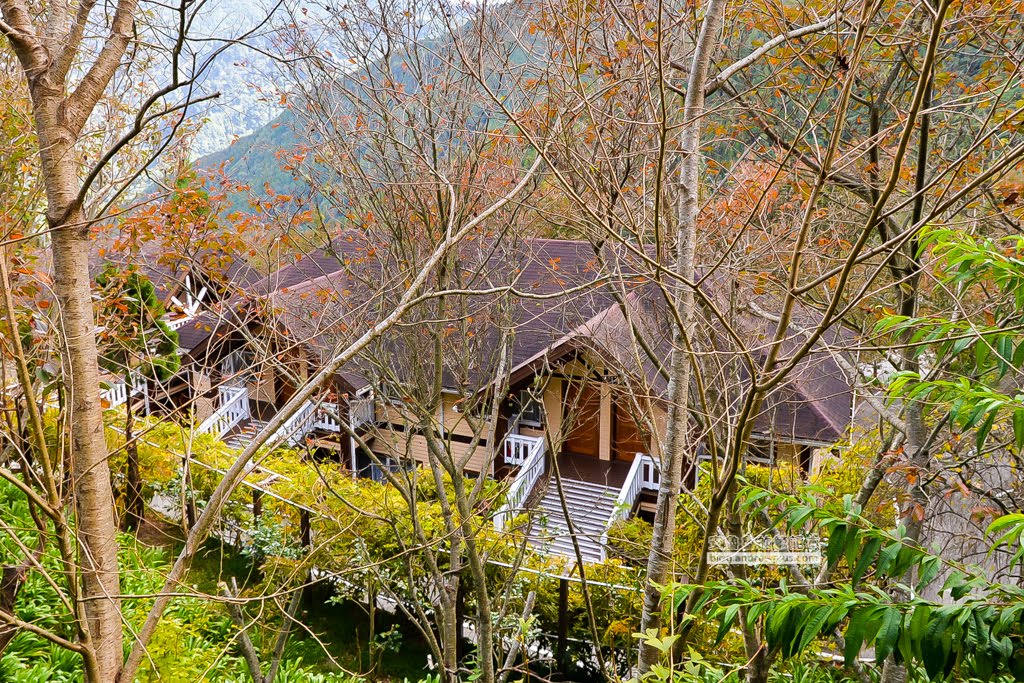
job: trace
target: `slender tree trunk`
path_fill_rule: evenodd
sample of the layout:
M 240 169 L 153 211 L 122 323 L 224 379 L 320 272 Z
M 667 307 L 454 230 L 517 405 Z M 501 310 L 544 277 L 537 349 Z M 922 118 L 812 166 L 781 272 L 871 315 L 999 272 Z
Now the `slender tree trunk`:
M 54 286 L 60 307 L 60 323 L 65 342 L 64 357 L 65 377 L 71 380 L 70 427 L 73 486 L 84 596 L 88 597 L 85 607 L 102 683 L 114 680 L 120 667 L 122 655 L 122 628 L 118 596 L 120 592 L 116 534 L 117 530 L 99 394 L 99 379 L 88 263 L 89 244 L 86 228 L 64 226 L 53 232 Z M 76 211 L 69 222 L 82 223 L 84 216 Z
M 5 34 L 18 57 L 28 85 L 39 149 L 40 177 L 45 190 L 56 303 L 55 323 L 61 336 L 63 381 L 68 395 L 69 452 L 82 592 L 80 596 L 96 660 L 88 656 L 87 678 L 93 683 L 107 683 L 117 678 L 123 658 L 115 510 L 99 394 L 99 372 L 89 266 L 90 226 L 82 206 L 82 157 L 77 145 L 90 115 L 109 84 L 129 44 L 134 29 L 135 0 L 122 0 L 117 4 L 107 34 L 94 58 L 83 56 L 74 31 L 60 22 L 60 11 L 49 12 L 44 27 L 33 24 L 36 13 L 18 0 L 0 0 Z M 72 89 L 67 77 L 71 63 L 84 74 Z M 88 12 L 76 21 L 89 21 Z
M 746 608 L 741 608 L 738 622 L 743 638 L 746 664 L 742 671 L 746 683 L 767 683 L 770 671 L 770 663 L 767 649 L 760 636 L 757 623 L 748 623 Z M 728 502 L 730 511 L 727 522 L 729 536 L 733 538 L 741 538 L 743 534 L 743 524 L 738 510 L 736 510 L 735 489 L 734 486 Z M 730 567 L 731 575 L 741 581 L 747 581 L 749 577 L 746 565 L 739 564 Z
M 668 391 L 670 406 L 652 541 L 649 555 L 641 627 L 642 632 L 661 630 L 663 609 L 661 589 L 670 580 L 678 500 L 684 463 L 689 459 L 689 418 L 688 409 L 691 360 L 687 347 L 691 340 L 695 326 L 695 296 L 690 285 L 674 282 L 673 303 L 685 329 L 674 329 Z M 678 202 L 676 214 L 675 274 L 690 284 L 695 281 L 695 250 L 699 206 L 700 132 L 704 110 L 704 93 L 710 59 L 719 42 L 725 7 L 725 0 L 709 0 L 695 49 L 685 95 L 680 147 L 679 173 L 673 199 Z M 647 673 L 659 657 L 659 650 L 641 644 L 638 663 L 638 674 Z
M 85 610 L 94 647 L 100 680 L 92 683 L 107 683 L 116 679 L 122 660 L 122 632 L 116 519 L 99 391 L 98 360 L 88 258 L 90 248 L 89 229 L 84 212 L 73 208 L 77 183 L 71 145 L 56 143 L 50 133 L 62 127 L 40 123 L 38 130 L 48 202 L 47 218 L 51 229 L 55 292 L 58 303 L 58 322 L 63 343 L 63 372 L 69 395 L 69 416 L 73 490 L 75 498 L 76 522 Z
M 466 587 L 468 581 L 470 580 L 468 576 L 461 576 L 459 582 L 456 592 L 455 605 L 456 639 L 457 642 L 456 655 L 457 660 L 461 661 L 466 655 L 466 638 L 464 626 L 465 617 Z
M 376 609 L 377 593 L 372 585 L 373 579 L 368 579 L 367 595 L 368 597 L 368 635 L 367 646 L 368 660 L 367 664 L 369 673 L 375 671 L 378 661 L 377 654 L 375 650 L 376 628 Z
M 143 497 L 143 484 L 139 469 L 138 445 L 133 433 L 134 427 L 134 414 L 132 406 L 131 387 L 131 378 L 127 377 L 128 395 L 126 401 L 126 416 L 124 433 L 126 438 L 126 500 L 123 527 L 126 531 L 133 531 L 138 529 L 144 520 L 145 508 Z
M 462 521 L 461 530 L 462 540 L 465 545 L 468 566 L 473 579 L 473 589 L 477 602 L 477 653 L 481 683 L 494 683 L 495 677 L 493 622 L 491 607 L 491 600 L 488 589 L 485 568 L 476 541 L 476 537 L 471 524 L 467 521 L 473 519 L 473 511 L 469 505 L 464 479 L 460 476 L 452 476 L 455 502 Z M 454 647 L 457 653 L 459 631 L 456 629 L 456 640 Z
M 904 452 L 909 454 L 907 482 L 907 499 L 899 511 L 899 520 L 904 529 L 904 537 L 910 544 L 920 543 L 924 529 L 924 522 L 928 497 L 925 483 L 930 462 L 930 451 L 928 447 L 929 430 L 925 422 L 924 408 L 920 400 L 909 400 L 905 407 L 905 433 Z M 906 664 L 898 663 L 891 656 L 884 661 L 880 683 L 902 683 L 907 680 Z M 911 596 L 903 586 L 913 584 L 913 570 L 909 570 L 907 576 L 896 586 L 891 589 L 894 599 L 904 601 L 909 600 Z M 913 355 L 914 349 L 908 348 L 902 351 L 902 369 L 920 371 L 920 365 Z M 909 316 L 917 312 L 917 290 L 915 285 L 905 296 L 901 310 L 910 311 Z M 916 285 L 918 278 L 915 270 L 915 276 L 909 279 Z
M 6 565 L 0 568 L 0 608 L 11 615 L 16 613 L 17 596 L 26 577 L 28 564 L 20 565 Z M 3 622 L 0 626 L 0 656 L 19 631 L 19 627 Z
M 568 639 L 568 606 L 569 584 L 567 578 L 559 578 L 558 628 L 555 655 L 555 659 L 558 671 L 563 677 L 567 675 L 568 667 L 567 649 Z
M 900 523 L 905 527 L 905 538 L 912 543 L 921 543 L 929 494 L 926 489 L 927 474 L 931 461 L 924 407 L 920 400 L 912 399 L 905 406 L 905 437 L 904 452 L 909 454 L 909 471 L 913 476 L 907 478 L 908 499 L 900 511 Z M 917 224 L 922 218 L 925 198 L 924 193 L 928 174 L 930 131 L 930 110 L 932 102 L 933 75 L 929 73 L 925 82 L 917 152 L 917 166 L 915 176 L 915 189 L 916 195 L 911 214 L 912 224 Z M 919 242 L 916 236 L 908 244 L 907 262 L 904 281 L 898 289 L 900 295 L 899 310 L 902 315 L 913 317 L 918 314 L 920 290 L 921 264 L 918 254 Z M 907 678 L 907 667 L 890 656 L 883 664 L 881 683 L 903 683 Z M 901 370 L 920 372 L 921 366 L 916 355 L 916 349 L 908 344 L 901 349 Z M 912 584 L 912 569 L 900 584 L 892 590 L 898 599 L 907 600 L 911 596 L 902 586 Z M 925 17 L 926 26 L 930 20 Z

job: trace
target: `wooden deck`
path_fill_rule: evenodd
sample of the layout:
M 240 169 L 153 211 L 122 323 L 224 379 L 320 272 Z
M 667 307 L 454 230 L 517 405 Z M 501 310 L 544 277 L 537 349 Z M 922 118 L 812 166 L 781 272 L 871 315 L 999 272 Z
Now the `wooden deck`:
M 619 461 L 604 461 L 593 457 L 564 452 L 558 458 L 558 466 L 561 476 L 566 479 L 572 479 L 614 488 L 618 489 L 622 486 L 630 469 L 630 463 Z

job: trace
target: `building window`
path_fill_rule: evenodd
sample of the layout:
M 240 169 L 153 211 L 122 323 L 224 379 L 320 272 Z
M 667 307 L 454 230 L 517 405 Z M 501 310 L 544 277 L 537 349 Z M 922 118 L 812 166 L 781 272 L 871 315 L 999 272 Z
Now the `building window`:
M 224 379 L 230 379 L 240 383 L 246 383 L 255 381 L 256 377 L 255 357 L 253 351 L 247 347 L 243 347 L 234 350 L 222 360 L 221 371 Z
M 369 478 L 377 482 L 382 482 L 386 481 L 385 470 L 393 475 L 404 471 L 407 472 L 413 470 L 414 464 L 405 462 L 401 459 L 388 457 L 381 457 L 380 460 L 383 468 L 372 462 L 369 466 Z
M 529 391 L 524 390 L 519 392 L 518 402 L 519 414 L 518 416 L 520 424 L 537 427 L 542 426 L 542 407 L 541 402 L 534 397 Z

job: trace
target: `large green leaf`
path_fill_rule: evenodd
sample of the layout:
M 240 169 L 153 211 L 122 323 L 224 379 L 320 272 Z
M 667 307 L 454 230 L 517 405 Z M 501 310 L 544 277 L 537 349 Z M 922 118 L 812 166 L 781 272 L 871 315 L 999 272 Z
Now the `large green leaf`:
M 895 649 L 900 633 L 903 620 L 902 614 L 896 609 L 892 607 L 885 607 L 881 613 L 878 632 L 875 640 L 876 662 L 883 662 Z

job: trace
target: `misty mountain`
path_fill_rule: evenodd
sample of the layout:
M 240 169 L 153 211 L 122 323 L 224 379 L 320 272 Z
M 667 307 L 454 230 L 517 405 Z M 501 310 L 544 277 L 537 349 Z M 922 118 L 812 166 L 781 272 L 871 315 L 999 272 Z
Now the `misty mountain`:
M 310 193 L 310 187 L 289 170 L 282 168 L 298 144 L 309 144 L 310 137 L 303 127 L 302 116 L 253 95 L 251 90 L 236 108 L 243 111 L 248 104 L 253 106 L 252 122 L 256 122 L 268 111 L 274 111 L 273 117 L 249 129 L 244 121 L 239 130 L 242 135 L 227 141 L 226 145 L 201 157 L 196 164 L 201 168 L 222 170 L 231 180 L 245 184 L 257 191 L 268 185 L 277 193 L 303 197 Z M 373 73 L 372 82 L 385 78 L 399 84 L 403 94 L 396 107 L 406 108 L 410 103 L 405 99 L 423 86 L 403 65 L 403 50 L 393 47 L 389 65 L 379 61 L 365 68 Z M 346 72 L 342 65 L 348 61 L 332 56 L 338 66 L 337 101 L 329 105 L 334 117 L 341 117 L 357 108 L 351 103 L 365 96 L 366 84 L 361 82 L 360 72 Z M 450 49 L 450 36 L 444 31 L 436 41 L 424 38 L 417 56 L 421 67 L 428 71 L 433 65 L 444 71 L 441 62 L 429 63 Z M 530 53 L 536 49 L 540 36 L 530 36 L 533 45 L 523 45 L 523 35 L 508 38 L 509 64 L 520 67 L 530 62 Z M 501 115 L 497 107 L 483 103 L 478 110 L 469 115 L 468 128 L 478 130 L 491 129 L 500 124 Z M 514 88 L 503 82 L 494 82 L 490 87 L 509 104 L 516 95 Z M 329 54 L 334 51 L 324 48 L 326 38 L 319 38 L 315 46 L 319 52 Z M 289 98 L 297 107 L 303 104 L 291 88 Z M 283 70 L 279 69 L 267 82 L 281 81 Z M 525 18 L 519 16 L 515 22 L 506 17 L 508 26 L 521 25 Z M 228 124 L 232 119 L 222 116 L 217 124 Z M 509 6 L 507 11 L 521 13 L 522 9 Z M 280 83 L 276 86 L 283 91 L 288 87 Z M 215 131 L 209 139 L 218 137 Z
M 268 124 L 281 113 L 275 75 L 277 68 L 273 58 L 276 28 L 284 19 L 272 13 L 273 7 L 262 0 L 219 0 L 202 6 L 191 26 L 188 60 L 194 59 L 197 65 L 205 64 L 216 51 L 223 50 L 207 67 L 196 81 L 196 98 L 219 93 L 219 97 L 196 105 L 191 109 L 192 117 L 202 124 L 192 144 L 194 156 L 203 157 L 229 146 L 240 136 L 245 136 Z M 173 22 L 176 17 L 170 16 L 163 20 Z

